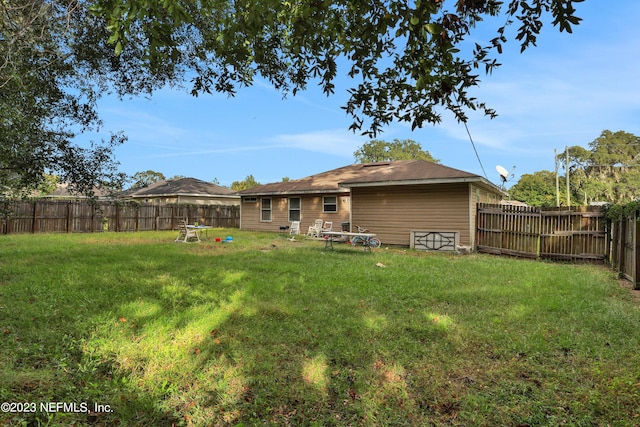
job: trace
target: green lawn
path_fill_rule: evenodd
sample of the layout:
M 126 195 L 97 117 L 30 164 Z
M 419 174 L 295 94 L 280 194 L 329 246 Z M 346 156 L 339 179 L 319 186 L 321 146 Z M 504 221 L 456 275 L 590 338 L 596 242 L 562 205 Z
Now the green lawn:
M 259 425 L 298 426 L 424 426 L 428 425 L 493 426 L 599 425 L 636 426 L 640 424 L 640 307 L 606 267 L 559 264 L 476 255 L 429 254 L 397 249 L 379 249 L 370 254 L 341 244 L 326 253 L 322 242 L 288 240 L 284 235 L 215 229 L 211 237 L 234 236 L 234 243 L 174 244 L 175 232 L 0 236 L 0 402 L 14 402 L 0 413 L 0 425 L 35 426 L 250 426 Z

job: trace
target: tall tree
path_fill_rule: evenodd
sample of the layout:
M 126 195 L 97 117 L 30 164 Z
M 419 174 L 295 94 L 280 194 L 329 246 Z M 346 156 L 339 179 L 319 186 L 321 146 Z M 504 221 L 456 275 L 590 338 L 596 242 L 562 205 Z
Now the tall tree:
M 571 204 L 577 205 L 595 202 L 624 203 L 640 199 L 640 138 L 628 132 L 604 130 L 598 138 L 588 144 L 590 149 L 580 146 L 567 147 L 568 152 L 559 153 L 557 160 L 566 172 L 568 156 L 569 189 Z M 528 174 L 522 176 L 518 183 L 509 190 L 511 196 L 515 199 L 537 206 L 552 206 L 556 204 L 555 174 L 548 171 L 540 171 L 530 175 Z M 566 205 L 566 174 L 560 177 L 560 203 Z
M 132 176 L 133 183 L 131 188 L 140 188 L 145 187 L 153 183 L 165 180 L 166 178 L 163 173 L 150 170 L 137 172 Z
M 356 161 L 360 163 L 414 159 L 419 160 L 425 160 L 436 163 L 440 161 L 436 159 L 427 151 L 422 149 L 421 145 L 415 141 L 409 139 L 405 140 L 395 139 L 391 142 L 380 140 L 371 140 L 361 146 L 354 154 Z
M 615 203 L 621 203 L 635 200 L 640 197 L 640 137 L 627 132 L 604 130 L 599 137 L 589 143 L 590 151 L 578 146 L 568 147 L 570 160 L 569 166 L 570 180 L 575 199 L 587 203 L 591 201 L 603 201 Z
M 410 122 L 413 128 L 440 121 L 441 113 L 447 109 L 464 122 L 468 110 L 480 110 L 492 117 L 496 112 L 467 92 L 479 83 L 479 69 L 490 74 L 498 65 L 497 58 L 507 40 L 505 29 L 513 24 L 520 25 L 515 37 L 523 50 L 534 44 L 547 16 L 556 27 L 569 32 L 579 22 L 574 5 L 582 0 L 512 0 L 506 4 L 497 0 L 415 0 L 373 0 L 366 2 L 355 0 L 172 0 L 5 0 L 0 3 L 0 186 L 13 188 L 38 185 L 45 172 L 54 173 L 80 190 L 89 190 L 97 184 L 120 180 L 112 149 L 127 139 L 117 132 L 107 141 L 101 141 L 88 148 L 72 144 L 75 134 L 101 127 L 94 104 L 102 93 L 114 91 L 121 95 L 148 93 L 166 85 L 180 85 L 187 80 L 194 95 L 215 91 L 233 95 L 239 86 L 249 86 L 259 74 L 285 95 L 303 90 L 311 83 L 318 83 L 328 96 L 334 92 L 334 82 L 339 72 L 352 78 L 353 83 L 344 110 L 354 118 L 351 128 L 373 137 L 392 121 Z M 463 43 L 472 37 L 475 24 L 487 17 L 503 14 L 506 22 L 489 42 L 463 51 Z
M 67 4 L 62 1 L 8 0 L 0 3 L 0 193 L 27 194 L 43 182 L 47 174 L 55 174 L 63 181 L 71 184 L 70 189 L 90 194 L 95 187 L 110 184 L 117 188 L 121 187 L 125 175 L 117 172 L 118 163 L 113 160 L 113 148 L 127 139 L 122 135 L 114 133 L 108 141 L 95 142 L 89 147 L 81 147 L 73 143 L 74 136 L 78 133 L 99 128 L 101 124 L 95 111 L 95 104 L 98 94 L 76 56 L 72 52 L 76 29 L 85 25 L 86 14 L 81 14 L 82 8 L 74 1 Z
M 284 93 L 301 91 L 311 82 L 318 82 L 325 94 L 332 94 L 339 64 L 353 80 L 355 87 L 349 89 L 350 98 L 344 108 L 354 119 L 352 127 L 374 137 L 384 125 L 396 120 L 408 122 L 415 128 L 427 123 L 439 123 L 442 109 L 451 110 L 459 120 L 466 120 L 466 109 L 480 110 L 493 117 L 495 111 L 468 94 L 468 90 L 479 83 L 478 68 L 489 74 L 499 65 L 496 58 L 507 41 L 505 29 L 515 23 L 519 26 L 515 37 L 523 50 L 534 44 L 547 16 L 562 31 L 570 32 L 579 21 L 574 4 L 583 0 L 512 0 L 507 3 L 497 0 L 459 0 L 452 2 L 441 0 L 372 0 L 365 2 L 358 0 L 205 0 L 196 2 L 185 0 L 159 2 L 155 0 L 96 0 L 90 9 L 103 19 L 111 34 L 109 40 L 118 54 L 142 50 L 144 61 L 154 72 L 158 69 L 193 76 L 193 94 L 215 90 L 233 94 L 238 86 L 251 85 L 256 75 L 261 75 Z M 499 15 L 505 16 L 505 25 L 496 29 L 495 36 L 484 46 L 477 44 L 463 52 L 463 42 L 471 37 L 476 24 L 486 18 Z
M 556 206 L 557 199 L 556 196 L 556 176 L 554 172 L 544 170 L 529 174 L 522 175 L 518 182 L 509 189 L 509 194 L 511 199 L 520 201 L 532 206 L 540 206 L 545 207 Z M 563 188 L 560 198 L 561 202 L 566 200 Z
M 253 176 L 254 175 L 248 175 L 244 180 L 240 181 L 233 181 L 230 187 L 231 189 L 236 191 L 240 191 L 255 187 L 261 185 L 258 181 L 257 182 Z

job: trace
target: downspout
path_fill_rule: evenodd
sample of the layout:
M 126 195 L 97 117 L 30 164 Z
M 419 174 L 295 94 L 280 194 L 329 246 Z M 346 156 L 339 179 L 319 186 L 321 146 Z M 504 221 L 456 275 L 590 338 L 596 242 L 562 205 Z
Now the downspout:
M 351 187 L 349 190 L 349 198 L 348 196 L 349 202 L 349 232 L 352 232 L 353 228 L 352 212 L 353 198 L 353 190 Z
M 473 184 L 469 183 L 468 185 L 469 201 L 469 226 L 470 244 L 471 250 L 475 250 L 475 235 L 476 233 L 474 221 L 475 216 L 473 200 Z

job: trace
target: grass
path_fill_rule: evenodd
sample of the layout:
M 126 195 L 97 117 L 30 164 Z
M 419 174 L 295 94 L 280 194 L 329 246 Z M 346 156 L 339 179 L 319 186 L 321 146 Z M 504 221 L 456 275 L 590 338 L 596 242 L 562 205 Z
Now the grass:
M 322 242 L 290 241 L 281 235 L 216 229 L 218 237 L 234 236 L 234 243 L 173 244 L 174 233 L 165 232 L 0 236 L 0 402 L 36 403 L 36 413 L 0 412 L 0 425 L 35 426 L 251 426 L 258 425 L 333 426 L 439 425 L 489 426 L 594 425 L 635 426 L 640 424 L 640 307 L 607 268 L 518 260 L 479 255 L 461 256 L 382 248 L 371 254 L 344 246 L 325 252 Z M 78 403 L 80 410 L 42 411 L 41 402 Z M 107 405 L 94 412 L 94 403 Z

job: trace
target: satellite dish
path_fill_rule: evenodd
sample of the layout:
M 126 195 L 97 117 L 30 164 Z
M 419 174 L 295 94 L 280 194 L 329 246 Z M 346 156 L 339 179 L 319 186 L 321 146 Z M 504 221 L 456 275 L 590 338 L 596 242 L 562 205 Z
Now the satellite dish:
M 499 165 L 497 165 L 496 168 L 496 170 L 499 174 L 503 182 L 506 182 L 509 175 L 509 173 L 503 166 Z
M 496 170 L 499 174 L 502 182 L 501 188 L 502 186 L 503 190 L 506 184 L 509 179 L 514 177 L 513 173 L 512 173 L 515 168 L 515 165 L 513 168 L 511 172 L 507 171 L 503 166 L 498 165 L 496 166 Z

